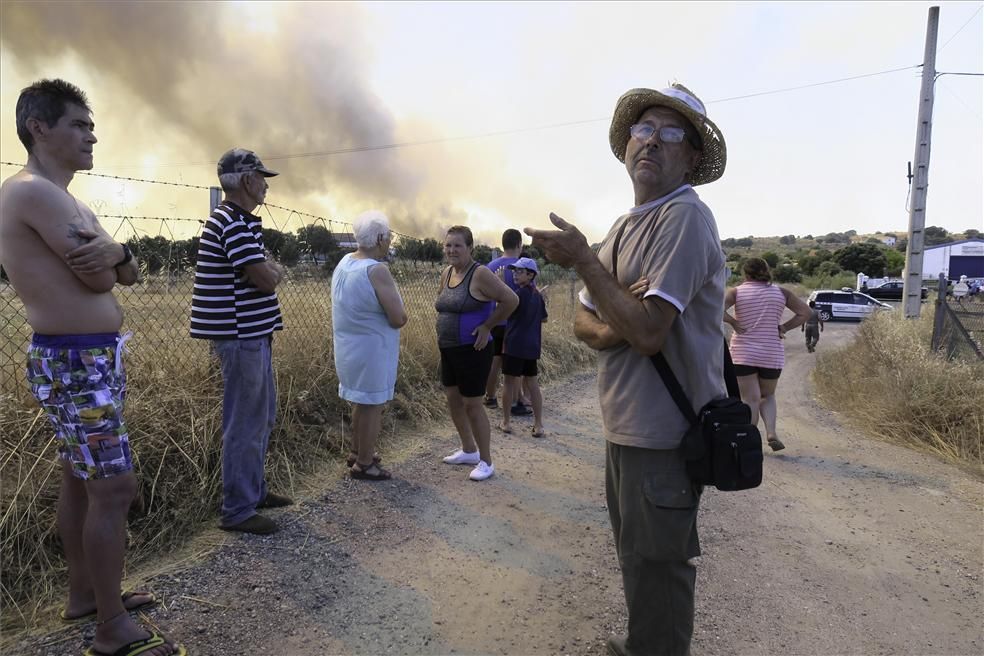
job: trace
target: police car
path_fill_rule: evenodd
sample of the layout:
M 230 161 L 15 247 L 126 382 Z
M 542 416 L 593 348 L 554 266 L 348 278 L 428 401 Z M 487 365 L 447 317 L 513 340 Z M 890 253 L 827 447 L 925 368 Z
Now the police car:
M 822 321 L 839 320 L 854 320 L 859 321 L 880 310 L 891 310 L 892 306 L 875 299 L 866 294 L 845 288 L 841 290 L 816 290 L 811 293 L 808 300 L 813 301 Z

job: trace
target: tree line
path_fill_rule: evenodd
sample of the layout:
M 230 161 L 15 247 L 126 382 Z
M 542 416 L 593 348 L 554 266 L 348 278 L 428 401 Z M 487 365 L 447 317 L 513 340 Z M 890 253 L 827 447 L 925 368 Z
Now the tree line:
M 815 241 L 816 245 L 800 247 L 788 253 L 781 254 L 773 251 L 767 251 L 757 255 L 767 262 L 772 270 L 774 279 L 780 283 L 801 283 L 804 276 L 820 276 L 828 278 L 844 273 L 856 274 L 862 272 L 873 278 L 901 276 L 905 263 L 907 239 L 898 239 L 896 234 L 885 233 L 884 237 L 896 237 L 895 245 L 890 246 L 875 238 L 870 238 L 862 243 L 851 243 L 857 232 L 851 230 L 841 233 L 830 233 L 814 238 L 811 234 L 800 238 L 790 234 L 779 238 L 780 244 L 790 246 L 805 240 Z M 928 226 L 923 233 L 926 247 L 948 243 L 962 239 L 976 239 L 984 237 L 981 231 L 969 229 L 962 233 L 950 233 L 939 226 Z M 754 244 L 754 237 L 722 239 L 722 247 L 750 249 Z M 730 266 L 738 275 L 745 259 L 751 256 L 749 252 L 731 251 L 727 257 Z M 827 248 L 842 244 L 841 248 Z
M 264 246 L 277 261 L 288 267 L 307 264 L 331 271 L 345 254 L 355 249 L 339 245 L 338 233 L 332 233 L 324 225 L 310 224 L 300 228 L 295 232 L 285 232 L 272 228 L 262 228 Z M 142 273 L 146 275 L 177 274 L 193 270 L 196 264 L 200 238 L 196 236 L 188 239 L 173 240 L 161 235 L 132 237 L 125 242 L 140 262 Z M 395 241 L 391 254 L 397 258 L 419 262 L 438 263 L 444 260 L 443 243 L 434 238 L 420 239 L 400 236 Z M 499 252 L 484 244 L 476 244 L 473 255 L 477 261 L 487 265 Z M 535 248 L 529 246 L 524 249 L 524 256 L 533 257 L 543 263 L 543 257 Z M 0 277 L 6 281 L 5 273 L 0 269 Z
M 871 277 L 900 276 L 904 267 L 907 240 L 886 232 L 883 237 L 896 237 L 895 246 L 888 246 L 872 237 L 863 243 L 850 243 L 858 232 L 849 230 L 817 236 L 785 235 L 779 238 L 780 245 L 791 246 L 801 241 L 815 241 L 816 247 L 802 247 L 785 254 L 767 251 L 758 255 L 769 263 L 777 283 L 801 283 L 803 276 L 821 275 L 828 277 L 844 272 L 863 272 Z M 304 263 L 331 270 L 351 248 L 342 248 L 335 235 L 323 225 L 309 224 L 298 229 L 295 233 L 263 228 L 264 245 L 276 260 L 289 267 Z M 172 274 L 193 270 L 197 257 L 199 237 L 175 241 L 159 235 L 132 237 L 126 243 L 139 260 L 145 274 Z M 443 243 L 433 238 L 421 239 L 399 237 L 391 252 L 395 257 L 410 261 L 436 263 L 443 262 Z M 942 227 L 928 226 L 924 233 L 925 246 L 931 246 L 956 241 L 960 233 L 950 233 Z M 477 261 L 486 265 L 500 252 L 485 244 L 476 244 L 472 255 Z M 723 249 L 750 248 L 754 247 L 755 237 L 721 239 Z M 727 255 L 729 265 L 737 272 L 749 253 L 732 251 Z M 522 255 L 537 260 L 541 267 L 549 263 L 534 246 L 525 246 Z M 961 239 L 984 239 L 984 233 L 975 229 L 964 230 Z M 0 267 L 0 278 L 6 280 L 6 273 Z M 844 245 L 831 250 L 828 246 Z

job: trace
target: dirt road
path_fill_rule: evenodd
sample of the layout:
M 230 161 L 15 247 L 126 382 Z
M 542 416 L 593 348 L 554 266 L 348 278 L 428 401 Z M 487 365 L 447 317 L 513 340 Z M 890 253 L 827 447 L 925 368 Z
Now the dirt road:
M 384 453 L 397 478 L 383 484 L 350 480 L 333 468 L 300 505 L 277 513 L 285 529 L 271 537 L 233 536 L 211 529 L 184 554 L 176 554 L 167 571 L 139 577 L 161 596 L 164 604 L 146 617 L 185 643 L 195 656 L 322 654 L 603 654 L 606 637 L 625 628 L 624 606 L 603 495 L 603 445 L 593 376 L 584 375 L 546 390 L 548 438 L 533 441 L 522 419 L 514 436 L 493 435 L 496 476 L 480 484 L 467 481 L 468 468 L 446 466 L 439 461 L 456 443 L 450 425 L 390 441 L 409 445 L 403 454 Z M 809 374 L 815 356 L 806 352 L 797 335 L 787 346 L 787 365 L 779 386 L 779 431 L 788 449 L 765 457 L 765 484 L 743 493 L 706 492 L 699 521 L 703 555 L 698 561 L 698 605 L 693 654 L 980 654 L 984 651 L 982 585 L 984 531 L 981 481 L 931 457 L 858 436 L 813 402 Z M 24 640 L 6 654 L 79 654 L 83 644 L 77 627 Z M 818 348 L 821 352 L 849 339 L 855 326 L 828 324 Z

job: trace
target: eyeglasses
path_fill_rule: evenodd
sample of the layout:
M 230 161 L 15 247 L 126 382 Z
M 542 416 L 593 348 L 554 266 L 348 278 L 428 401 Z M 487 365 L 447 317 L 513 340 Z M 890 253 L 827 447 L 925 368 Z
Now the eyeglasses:
M 658 129 L 659 140 L 664 143 L 682 143 L 686 137 L 686 133 L 683 128 L 667 126 Z M 657 131 L 655 127 L 647 123 L 631 125 L 630 129 L 630 133 L 632 137 L 642 142 L 648 141 Z

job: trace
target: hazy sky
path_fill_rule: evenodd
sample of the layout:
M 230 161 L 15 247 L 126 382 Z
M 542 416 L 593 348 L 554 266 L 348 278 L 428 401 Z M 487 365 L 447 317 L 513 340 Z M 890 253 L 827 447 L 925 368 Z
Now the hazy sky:
M 937 71 L 979 74 L 984 68 L 984 15 L 981 2 L 773 3 L 507 3 L 5 2 L 0 6 L 0 161 L 21 163 L 26 155 L 15 133 L 14 108 L 19 89 L 42 77 L 62 77 L 81 86 L 90 96 L 98 139 L 94 173 L 214 186 L 216 158 L 230 146 L 250 147 L 282 175 L 272 181 L 268 202 L 344 221 L 371 207 L 386 210 L 398 231 L 438 239 L 447 225 L 464 222 L 489 244 L 506 228 L 546 224 L 550 210 L 567 217 L 596 242 L 634 199 L 626 170 L 611 154 L 607 140 L 609 119 L 618 96 L 631 87 L 661 88 L 678 79 L 700 95 L 728 142 L 728 167 L 722 179 L 697 190 L 715 213 L 722 237 L 822 234 L 833 231 L 904 231 L 908 226 L 906 165 L 914 153 L 920 74 L 918 68 L 787 92 L 739 97 L 913 66 L 922 63 L 928 7 L 941 6 Z M 937 80 L 927 222 L 955 232 L 984 227 L 984 77 L 944 75 Z M 78 176 L 71 189 L 101 213 L 199 219 L 208 212 L 208 191 Z M 137 221 L 122 230 L 187 237 L 199 229 L 195 221 Z M 268 217 L 281 228 L 294 229 L 307 220 L 273 209 Z M 17 169 L 3 165 L 4 179 Z M 410 143 L 398 148 L 360 149 Z

